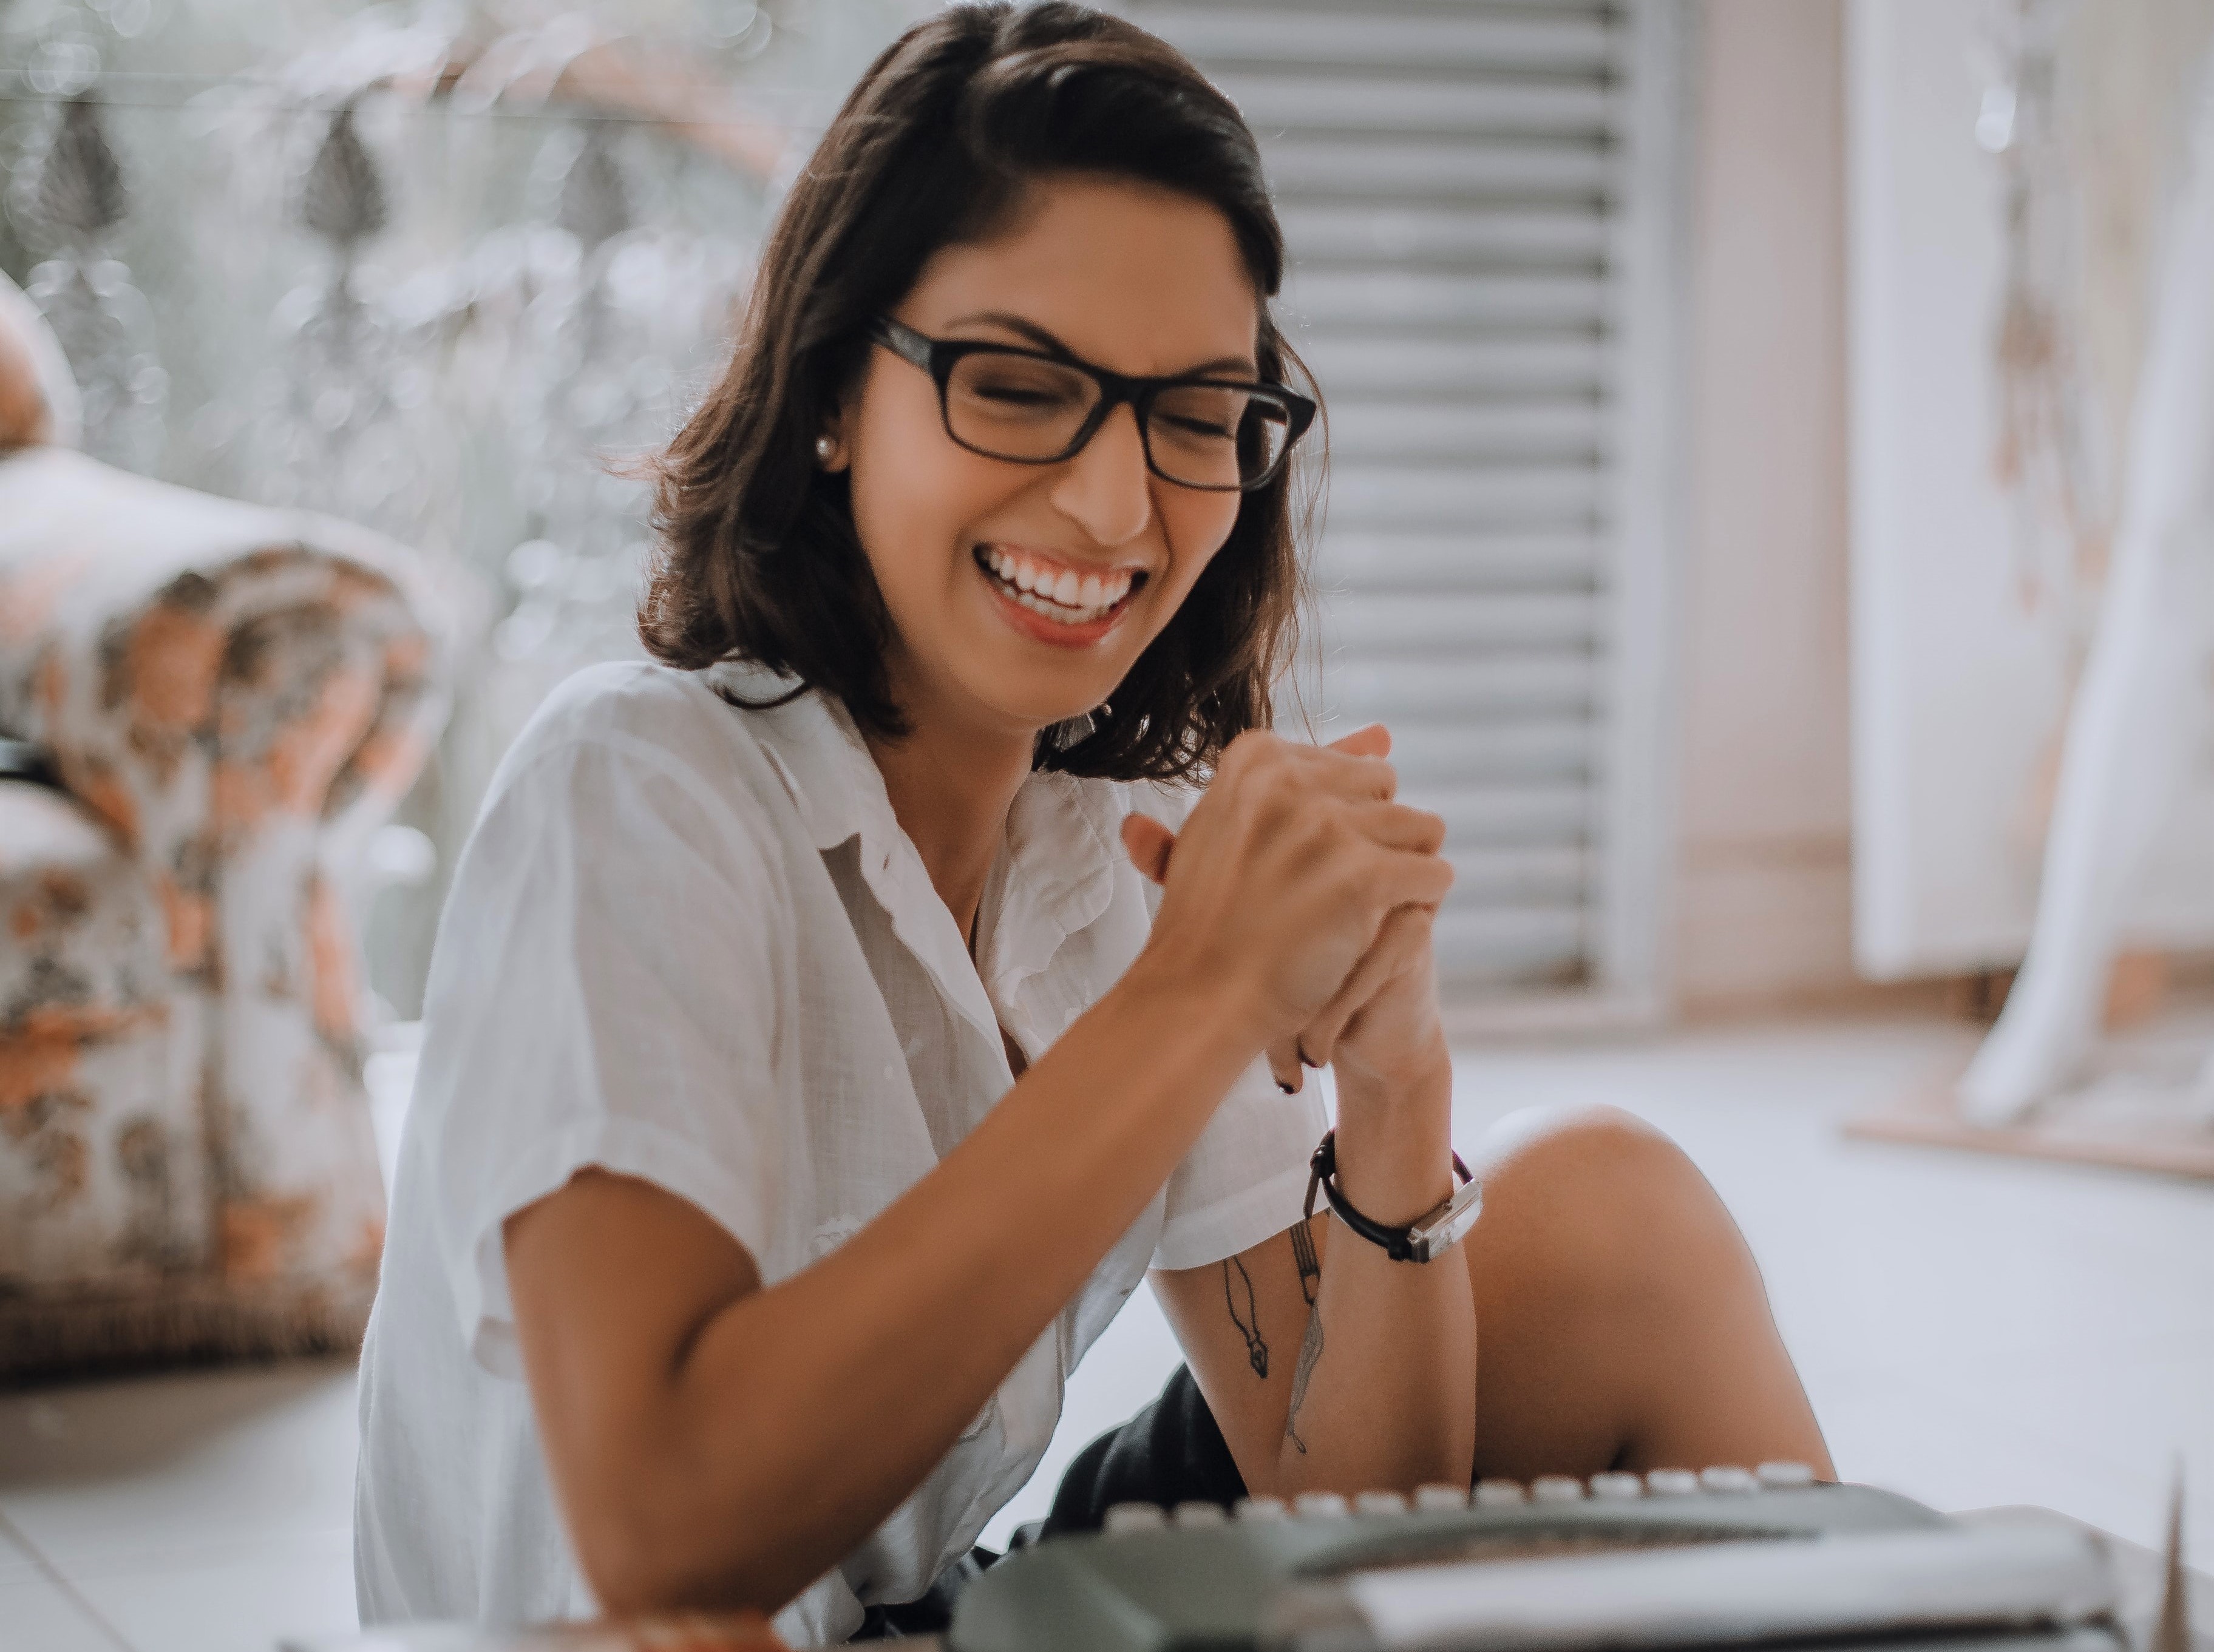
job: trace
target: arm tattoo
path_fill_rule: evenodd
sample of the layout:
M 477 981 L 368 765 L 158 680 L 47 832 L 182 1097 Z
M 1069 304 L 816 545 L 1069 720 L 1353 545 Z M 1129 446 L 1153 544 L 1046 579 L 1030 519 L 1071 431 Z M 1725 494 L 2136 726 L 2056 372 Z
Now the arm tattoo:
M 1292 1227 L 1289 1233 L 1304 1298 L 1311 1308 L 1315 1305 L 1321 1270 L 1313 1245 L 1310 1222 L 1303 1220 Z
M 1292 1393 L 1285 1433 L 1301 1454 L 1306 1454 L 1309 1448 L 1296 1429 L 1299 1416 L 1307 1393 L 1310 1379 L 1324 1348 L 1324 1337 L 1319 1311 L 1312 1311 L 1294 1376 Z
M 1222 1263 L 1222 1275 L 1226 1300 L 1231 1319 L 1245 1338 L 1249 1362 L 1257 1377 L 1267 1378 L 1269 1349 L 1259 1332 L 1257 1298 L 1249 1272 L 1239 1258 L 1233 1256 Z M 1230 1275 L 1233 1265 L 1243 1284 L 1246 1301 L 1245 1316 L 1241 1318 Z

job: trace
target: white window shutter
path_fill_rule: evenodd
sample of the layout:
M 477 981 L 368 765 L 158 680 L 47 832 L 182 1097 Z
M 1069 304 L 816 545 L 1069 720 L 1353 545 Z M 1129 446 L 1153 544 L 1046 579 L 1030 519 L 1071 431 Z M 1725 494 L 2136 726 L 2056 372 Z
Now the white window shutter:
M 1663 997 L 1659 941 L 1670 820 L 1669 654 L 1681 398 L 1676 360 L 1685 46 L 1682 0 L 1504 4 L 1447 0 L 1124 0 L 1121 11 L 1183 49 L 1236 101 L 1260 139 L 1293 263 L 1281 311 L 1329 406 L 1331 466 L 1326 527 L 1315 568 L 1323 599 L 1323 710 L 1331 729 L 1388 721 L 1406 796 L 1445 815 L 1459 880 L 1434 928 L 1441 979 L 1458 1003 L 1501 1004 L 1514 1019 L 1632 1020 L 1654 1015 Z

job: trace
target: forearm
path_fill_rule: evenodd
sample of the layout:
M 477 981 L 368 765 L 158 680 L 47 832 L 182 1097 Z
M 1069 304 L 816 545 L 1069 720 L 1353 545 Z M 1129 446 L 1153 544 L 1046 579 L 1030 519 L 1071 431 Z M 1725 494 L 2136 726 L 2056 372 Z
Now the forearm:
M 940 1165 L 830 1256 L 792 1278 L 734 1301 L 709 1320 L 673 1372 L 652 1454 L 673 1501 L 627 1500 L 648 1521 L 659 1598 L 778 1606 L 851 1549 L 918 1484 L 1109 1249 L 1141 1214 L 1255 1050 L 1222 1023 L 1137 972 L 1078 1021 Z
M 1466 1484 L 1473 1461 L 1477 1332 L 1465 1247 L 1426 1264 L 1396 1263 L 1379 1247 L 1333 1222 L 1294 1371 L 1282 1440 L 1275 1464 L 1276 1490 L 1287 1495 L 1307 1489 L 1410 1488 L 1428 1481 Z M 1359 1079 L 1340 1073 L 1339 1186 L 1354 1207 L 1391 1226 L 1414 1220 L 1439 1204 L 1451 1191 L 1450 1064 L 1441 1047 L 1433 1070 L 1407 1094 L 1363 1094 Z

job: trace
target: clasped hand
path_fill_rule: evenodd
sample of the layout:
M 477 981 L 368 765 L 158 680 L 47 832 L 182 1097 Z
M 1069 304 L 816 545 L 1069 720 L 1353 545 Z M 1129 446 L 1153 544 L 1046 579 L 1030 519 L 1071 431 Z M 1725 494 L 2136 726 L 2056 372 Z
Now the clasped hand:
M 1431 944 L 1431 921 L 1453 877 L 1440 853 L 1445 824 L 1436 814 L 1398 803 L 1388 732 L 1373 724 L 1320 747 L 1255 730 L 1233 741 L 1180 833 L 1142 814 L 1125 819 L 1123 841 L 1136 867 L 1165 891 L 1148 951 L 1198 985 L 1239 984 L 1251 992 L 1269 1065 L 1281 1084 L 1300 1088 L 1303 1066 L 1335 1064 L 1341 1079 L 1390 1088 L 1437 1061 L 1442 1051 Z

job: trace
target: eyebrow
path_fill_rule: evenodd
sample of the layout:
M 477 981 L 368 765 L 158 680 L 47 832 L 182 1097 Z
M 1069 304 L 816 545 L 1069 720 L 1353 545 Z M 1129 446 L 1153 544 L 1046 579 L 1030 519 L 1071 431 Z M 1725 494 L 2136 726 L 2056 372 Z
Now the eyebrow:
M 1053 332 L 1020 316 L 1006 312 L 986 311 L 959 317 L 945 324 L 950 327 L 984 325 L 995 326 L 1017 333 L 1044 351 L 1075 360 L 1082 359 Z M 1251 357 L 1222 357 L 1159 377 L 1194 377 L 1234 371 L 1250 377 L 1257 377 L 1257 367 Z

